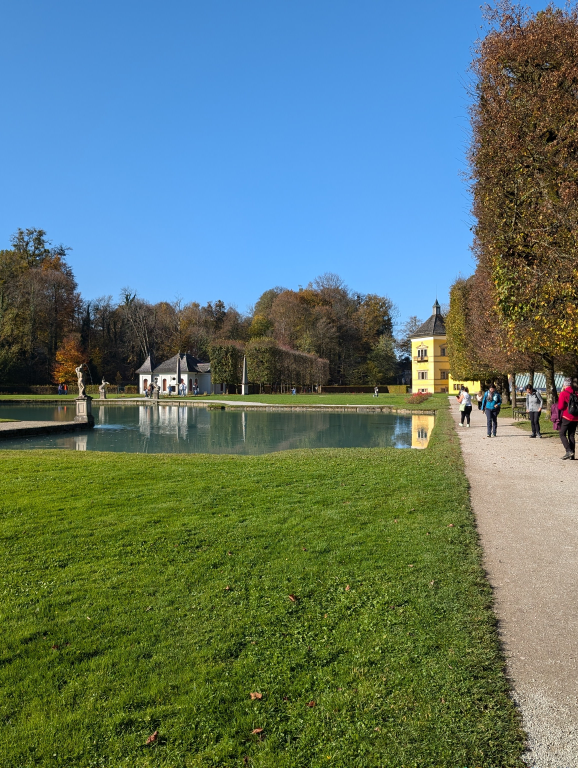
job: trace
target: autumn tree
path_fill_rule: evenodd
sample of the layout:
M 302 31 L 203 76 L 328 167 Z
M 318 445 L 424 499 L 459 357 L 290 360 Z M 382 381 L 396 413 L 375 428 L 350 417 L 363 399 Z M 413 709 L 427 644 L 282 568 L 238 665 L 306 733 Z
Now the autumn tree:
M 475 252 L 480 266 L 486 270 L 495 288 L 495 307 L 511 344 L 520 351 L 540 356 L 547 375 L 550 398 L 555 395 L 554 380 L 555 358 L 573 352 L 578 334 L 578 124 L 576 97 L 578 90 L 578 11 L 574 5 L 562 10 L 550 5 L 538 14 L 505 0 L 487 13 L 493 28 L 479 44 L 473 67 L 474 81 L 472 113 L 471 176 L 475 218 Z
M 62 246 L 53 247 L 43 230 L 18 230 L 12 238 L 12 249 L 0 251 L 0 377 L 4 380 L 20 381 L 28 383 L 45 383 L 50 378 L 57 350 L 64 337 L 74 329 L 80 305 L 73 273 L 65 259 L 67 250 Z
M 85 362 L 85 354 L 82 349 L 78 337 L 70 336 L 63 341 L 56 354 L 56 358 L 53 370 L 53 380 L 55 384 L 70 383 L 76 380 L 76 374 L 75 369 Z

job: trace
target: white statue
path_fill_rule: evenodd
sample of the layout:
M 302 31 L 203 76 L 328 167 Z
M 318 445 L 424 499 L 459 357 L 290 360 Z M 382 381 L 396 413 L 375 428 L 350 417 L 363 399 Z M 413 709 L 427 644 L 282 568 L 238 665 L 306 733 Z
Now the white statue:
M 76 367 L 75 371 L 77 375 L 77 380 L 79 391 L 79 398 L 86 398 L 85 387 L 85 379 L 84 372 L 85 366 L 82 362 L 80 366 Z
M 105 399 L 107 399 L 107 391 L 106 387 L 110 385 L 110 383 L 106 382 L 104 377 L 103 376 L 102 382 L 99 386 L 99 388 L 100 398 Z

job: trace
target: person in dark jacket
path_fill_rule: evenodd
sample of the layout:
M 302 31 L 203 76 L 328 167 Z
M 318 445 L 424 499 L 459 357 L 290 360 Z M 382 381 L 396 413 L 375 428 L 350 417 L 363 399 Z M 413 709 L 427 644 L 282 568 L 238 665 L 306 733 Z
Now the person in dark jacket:
M 568 411 L 568 405 L 571 395 L 575 392 L 571 378 L 564 378 L 564 387 L 561 392 L 558 401 L 558 408 L 561 414 L 560 438 L 566 451 L 564 455 L 561 460 L 575 459 L 575 437 L 578 424 L 578 416 L 571 415 Z
M 531 438 L 541 438 L 540 427 L 539 422 L 543 406 L 543 401 L 541 395 L 529 383 L 526 388 L 526 412 L 528 413 L 532 429 Z

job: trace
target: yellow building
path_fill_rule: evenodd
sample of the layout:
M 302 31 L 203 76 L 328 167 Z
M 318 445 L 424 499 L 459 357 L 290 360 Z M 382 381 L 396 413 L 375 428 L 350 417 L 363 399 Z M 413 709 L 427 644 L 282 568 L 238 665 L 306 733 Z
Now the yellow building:
M 447 337 L 444 321 L 437 299 L 433 307 L 433 314 L 412 336 L 411 340 L 412 354 L 412 392 L 449 393 L 458 393 L 462 385 L 467 386 L 471 394 L 475 394 L 480 388 L 480 382 L 462 381 L 453 381 L 449 371 L 449 359 L 447 353 Z

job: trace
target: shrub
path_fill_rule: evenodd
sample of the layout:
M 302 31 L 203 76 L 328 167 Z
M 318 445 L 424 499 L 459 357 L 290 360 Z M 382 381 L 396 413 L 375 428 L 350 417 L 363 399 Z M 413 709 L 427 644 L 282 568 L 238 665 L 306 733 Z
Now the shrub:
M 406 402 L 413 404 L 419 404 L 431 397 L 431 393 L 414 393 L 406 398 Z

